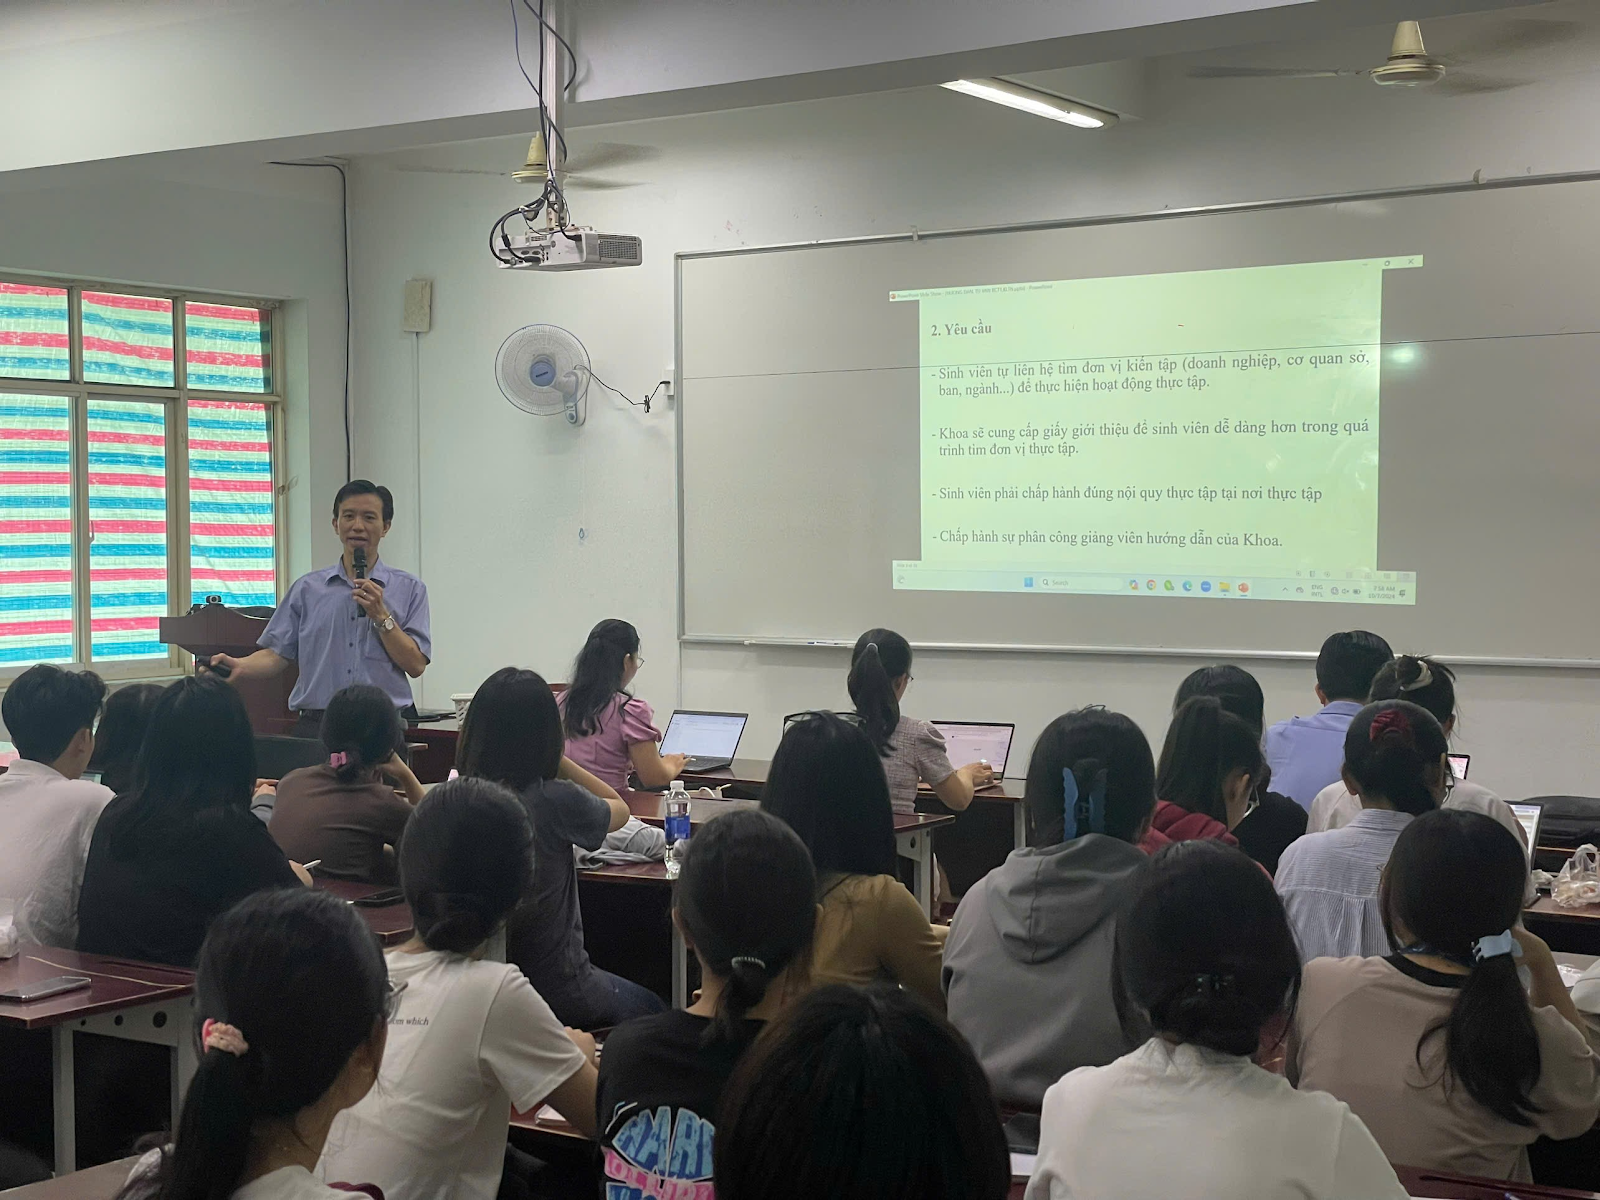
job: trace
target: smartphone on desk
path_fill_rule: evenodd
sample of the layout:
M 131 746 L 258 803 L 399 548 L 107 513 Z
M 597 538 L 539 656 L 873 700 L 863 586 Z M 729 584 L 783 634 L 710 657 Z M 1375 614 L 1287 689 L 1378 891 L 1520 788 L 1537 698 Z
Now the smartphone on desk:
M 350 901 L 356 907 L 386 907 L 404 902 L 404 892 L 399 888 L 389 888 Z
M 0 1000 L 29 1002 L 89 987 L 92 981 L 88 976 L 62 975 L 46 979 L 24 983 L 0 990 Z

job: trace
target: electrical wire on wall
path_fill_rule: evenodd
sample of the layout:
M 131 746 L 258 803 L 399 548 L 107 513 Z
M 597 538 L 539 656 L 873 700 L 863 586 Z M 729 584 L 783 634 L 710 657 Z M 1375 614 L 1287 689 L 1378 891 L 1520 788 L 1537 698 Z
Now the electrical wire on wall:
M 351 399 L 352 296 L 349 227 L 348 181 L 345 165 L 335 162 L 294 162 L 274 160 L 271 165 L 337 170 L 340 178 L 341 194 L 342 248 L 344 283 L 344 368 L 342 413 L 345 445 L 346 480 L 353 478 L 353 457 Z
M 423 480 L 422 457 L 424 444 L 422 430 L 422 406 L 420 372 L 420 332 L 413 330 L 412 373 L 413 405 L 415 428 L 414 490 L 416 510 L 415 527 L 415 556 L 416 573 L 419 578 L 425 578 L 423 559 Z M 415 696 L 414 703 L 419 709 L 425 707 L 424 689 L 426 680 L 420 675 L 414 682 Z

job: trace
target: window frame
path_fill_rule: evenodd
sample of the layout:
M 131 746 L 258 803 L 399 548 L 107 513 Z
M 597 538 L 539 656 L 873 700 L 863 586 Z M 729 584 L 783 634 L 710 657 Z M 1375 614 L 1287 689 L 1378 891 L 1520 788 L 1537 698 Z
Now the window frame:
M 90 399 L 160 401 L 166 413 L 165 425 L 168 616 L 182 615 L 191 607 L 189 455 L 189 401 L 196 400 L 259 404 L 266 406 L 272 486 L 271 497 L 274 538 L 273 571 L 275 592 L 281 597 L 285 585 L 284 480 L 285 413 L 282 303 L 276 300 L 24 273 L 0 272 L 0 283 L 67 289 L 70 380 L 0 377 L 0 393 L 67 398 L 69 405 L 70 464 L 72 477 L 73 661 L 63 665 L 73 669 L 92 669 L 106 680 L 170 679 L 189 673 L 186 653 L 171 645 L 166 659 L 94 659 L 92 651 L 88 460 L 88 410 Z M 82 296 L 84 291 L 156 298 L 172 302 L 174 383 L 171 387 L 87 382 L 84 377 Z M 188 387 L 186 304 L 191 302 L 258 309 L 268 325 L 268 392 L 221 391 Z M 31 664 L 0 666 L 0 691 Z

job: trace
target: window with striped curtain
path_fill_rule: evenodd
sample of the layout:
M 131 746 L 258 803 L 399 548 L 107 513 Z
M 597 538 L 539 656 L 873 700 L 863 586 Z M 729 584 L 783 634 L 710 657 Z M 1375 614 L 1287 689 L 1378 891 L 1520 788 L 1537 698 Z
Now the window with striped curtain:
M 35 662 L 84 663 L 112 676 L 157 675 L 180 671 L 179 659 L 159 637 L 159 621 L 215 596 L 232 607 L 271 607 L 277 602 L 277 497 L 274 470 L 280 396 L 273 357 L 275 330 L 271 307 L 134 289 L 0 278 L 0 682 Z

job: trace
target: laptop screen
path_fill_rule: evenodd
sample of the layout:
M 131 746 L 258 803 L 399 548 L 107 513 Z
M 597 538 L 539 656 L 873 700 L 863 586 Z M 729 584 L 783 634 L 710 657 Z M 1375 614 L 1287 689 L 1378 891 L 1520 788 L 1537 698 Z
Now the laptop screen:
M 948 758 L 952 765 L 959 768 L 981 760 L 988 762 L 997 777 L 1003 777 L 1007 763 L 1015 729 L 1013 724 L 975 723 L 962 723 L 937 721 L 932 724 L 944 736 Z
M 1523 828 L 1530 853 L 1538 847 L 1537 838 L 1542 815 L 1542 806 L 1538 804 L 1522 803 L 1510 803 L 1509 806 Z
M 665 755 L 680 753 L 695 757 L 733 758 L 748 719 L 747 714 L 700 712 L 679 710 L 672 714 L 659 752 Z
M 1464 755 L 1450 754 L 1448 758 L 1452 773 L 1456 780 L 1466 779 L 1470 763 L 1470 755 Z

